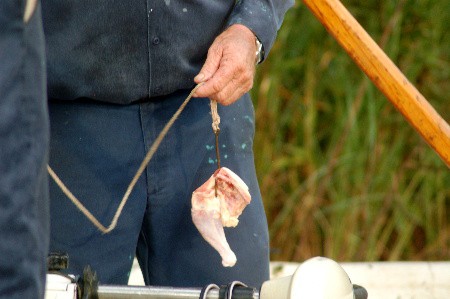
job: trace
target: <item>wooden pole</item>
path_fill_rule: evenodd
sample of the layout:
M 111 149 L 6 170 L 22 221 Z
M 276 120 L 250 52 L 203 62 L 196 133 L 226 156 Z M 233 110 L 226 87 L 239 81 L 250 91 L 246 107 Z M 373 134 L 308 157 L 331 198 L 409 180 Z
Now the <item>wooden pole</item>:
M 438 154 L 450 168 L 450 127 L 446 122 L 427 101 L 424 97 L 409 81 L 343 5 L 339 0 L 303 0 L 304 4 L 308 7 L 329 32 L 340 44 L 354 61 L 358 65 L 377 87 L 392 103 Z

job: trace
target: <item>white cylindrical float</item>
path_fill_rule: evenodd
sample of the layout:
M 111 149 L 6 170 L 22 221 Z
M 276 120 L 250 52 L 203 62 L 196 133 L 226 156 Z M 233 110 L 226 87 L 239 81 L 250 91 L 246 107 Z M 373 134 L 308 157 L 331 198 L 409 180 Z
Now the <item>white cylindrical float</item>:
M 348 275 L 338 263 L 330 259 L 323 257 L 314 257 L 306 261 L 299 266 L 293 275 L 267 281 L 262 286 L 260 293 L 260 299 L 350 299 L 354 298 L 353 286 Z

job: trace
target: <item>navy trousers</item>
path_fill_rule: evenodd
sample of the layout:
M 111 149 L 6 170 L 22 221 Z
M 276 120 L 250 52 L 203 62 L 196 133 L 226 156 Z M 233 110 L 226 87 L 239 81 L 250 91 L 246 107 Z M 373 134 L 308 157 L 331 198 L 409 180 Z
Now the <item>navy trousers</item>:
M 43 298 L 45 285 L 46 263 L 49 234 L 48 187 L 46 168 L 48 152 L 49 133 L 45 86 L 44 44 L 39 4 L 29 18 L 24 18 L 25 1 L 9 0 L 1 0 L 0 5 L 0 298 Z
M 225 284 L 237 279 L 256 288 L 269 278 L 269 253 L 267 224 L 255 172 L 252 148 L 254 131 L 254 111 L 250 97 L 246 95 L 232 106 L 218 107 L 221 118 L 220 149 L 222 166 L 226 166 L 238 174 L 250 188 L 252 202 L 245 209 L 236 228 L 226 229 L 225 234 L 238 260 L 233 268 L 223 268 L 219 254 L 200 236 L 191 219 L 191 193 L 207 180 L 216 169 L 215 145 L 208 99 L 192 99 L 168 133 L 137 184 L 124 208 L 116 229 L 108 234 L 101 234 L 66 197 L 55 183 L 51 182 L 51 250 L 68 252 L 70 261 L 69 273 L 80 274 L 86 265 L 90 265 L 98 274 L 101 284 L 127 284 L 132 263 L 135 253 L 138 258 L 146 284 L 158 286 L 173 286 L 198 287 L 210 283 Z M 104 225 L 108 226 L 129 183 L 146 153 L 163 127 L 188 95 L 189 91 L 185 90 L 166 96 L 126 106 L 96 102 L 86 99 L 74 101 L 62 101 L 50 100 L 51 139 L 50 164 L 69 188 Z

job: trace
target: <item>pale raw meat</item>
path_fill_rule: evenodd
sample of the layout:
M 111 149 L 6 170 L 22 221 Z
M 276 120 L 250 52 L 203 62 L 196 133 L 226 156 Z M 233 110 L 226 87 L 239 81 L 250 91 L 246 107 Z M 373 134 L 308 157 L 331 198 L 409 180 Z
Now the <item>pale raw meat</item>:
M 227 168 L 223 167 L 215 172 L 203 185 L 193 192 L 192 199 L 192 218 L 195 225 L 205 240 L 218 251 L 222 259 L 223 266 L 228 267 L 234 266 L 237 260 L 226 239 L 223 227 L 234 227 L 239 223 L 238 218 L 246 206 L 250 203 L 251 199 L 247 185 L 233 172 Z M 217 198 L 215 195 L 215 186 L 217 180 Z

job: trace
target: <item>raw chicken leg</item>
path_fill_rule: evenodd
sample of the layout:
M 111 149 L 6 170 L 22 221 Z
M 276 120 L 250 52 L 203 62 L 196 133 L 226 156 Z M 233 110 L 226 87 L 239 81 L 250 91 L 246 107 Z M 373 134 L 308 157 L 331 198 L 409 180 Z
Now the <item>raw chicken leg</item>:
M 235 255 L 229 246 L 225 237 L 223 227 L 234 227 L 239 223 L 238 218 L 241 214 L 244 208 L 250 203 L 251 199 L 247 185 L 233 172 L 227 168 L 223 167 L 215 172 L 203 185 L 193 192 L 192 199 L 192 218 L 195 225 L 205 240 L 218 251 L 222 259 L 223 266 L 228 267 L 233 267 L 237 260 Z M 217 198 L 215 195 L 215 185 L 217 182 Z

